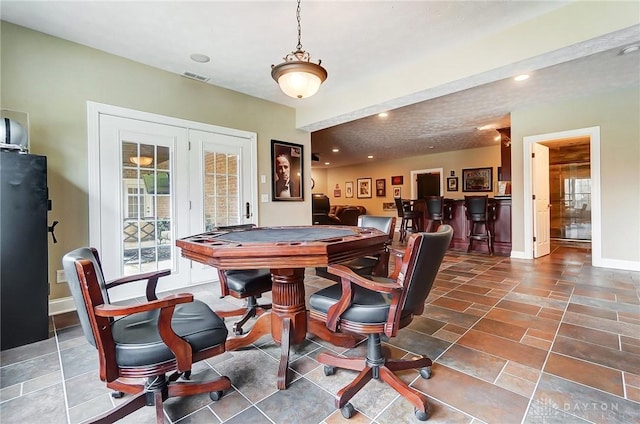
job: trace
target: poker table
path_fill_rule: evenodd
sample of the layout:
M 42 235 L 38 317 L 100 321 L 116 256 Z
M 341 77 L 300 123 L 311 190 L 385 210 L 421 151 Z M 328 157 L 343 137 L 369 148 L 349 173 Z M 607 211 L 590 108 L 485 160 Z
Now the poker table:
M 274 340 L 282 346 L 277 382 L 278 389 L 286 389 L 289 357 L 289 346 L 303 341 L 308 331 L 336 345 L 355 346 L 356 339 L 352 335 L 331 333 L 325 325 L 308 319 L 305 301 L 304 274 L 306 267 L 321 267 L 365 256 L 383 253 L 389 235 L 374 228 L 314 225 L 310 226 L 260 227 L 217 230 L 180 239 L 175 242 L 184 257 L 220 269 L 250 269 L 269 268 L 272 275 L 272 309 L 258 318 L 251 330 L 246 335 L 229 338 L 225 346 L 230 351 L 252 343 L 270 332 Z

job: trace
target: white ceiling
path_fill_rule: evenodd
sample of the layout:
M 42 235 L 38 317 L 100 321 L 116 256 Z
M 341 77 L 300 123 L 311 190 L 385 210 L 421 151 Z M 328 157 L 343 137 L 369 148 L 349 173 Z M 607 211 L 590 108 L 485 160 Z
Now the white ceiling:
M 565 48 L 528 58 L 511 66 L 503 66 L 414 93 L 398 91 L 396 97 L 345 112 L 340 96 L 368 79 L 383 78 L 402 68 L 410 67 L 425 57 L 453 51 L 468 40 L 490 36 L 565 6 L 573 1 L 301 1 L 302 46 L 315 60 L 320 59 L 330 75 L 318 94 L 308 99 L 298 100 L 285 97 L 270 76 L 270 67 L 295 48 L 297 42 L 296 1 L 123 1 L 21 1 L 1 0 L 0 15 L 3 20 L 175 73 L 192 72 L 210 78 L 208 83 L 303 110 L 319 110 L 318 118 L 304 123 L 300 128 L 313 131 L 312 150 L 320 155 L 321 162 L 330 161 L 332 167 L 366 161 L 367 154 L 386 159 L 404 157 L 494 144 L 495 131 L 479 132 L 474 128 L 488 123 L 509 126 L 509 112 L 521 106 L 550 102 L 583 95 L 585 86 L 592 92 L 639 85 L 640 75 L 639 53 L 619 57 L 620 47 L 640 41 L 640 24 Z M 519 69 L 533 69 L 532 78 L 518 86 L 509 77 Z M 207 64 L 196 63 L 189 58 L 194 53 L 209 55 L 212 60 Z M 390 109 L 389 117 L 382 121 L 371 114 Z M 400 83 L 389 78 L 387 90 Z M 329 152 L 334 146 L 342 149 L 339 155 Z

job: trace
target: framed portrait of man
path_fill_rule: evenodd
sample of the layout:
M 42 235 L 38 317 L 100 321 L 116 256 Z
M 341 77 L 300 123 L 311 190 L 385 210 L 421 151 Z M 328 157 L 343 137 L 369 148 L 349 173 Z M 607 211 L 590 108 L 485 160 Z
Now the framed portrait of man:
M 303 168 L 303 146 L 296 144 L 272 139 L 271 144 L 272 170 L 272 200 L 277 201 L 303 201 L 304 199 L 302 182 L 304 181 Z

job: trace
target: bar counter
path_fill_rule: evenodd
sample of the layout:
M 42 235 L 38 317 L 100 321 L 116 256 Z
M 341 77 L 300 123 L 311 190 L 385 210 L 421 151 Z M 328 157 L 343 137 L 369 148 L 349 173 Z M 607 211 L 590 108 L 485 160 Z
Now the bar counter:
M 512 204 L 510 196 L 497 196 L 493 198 L 489 198 L 489 212 L 491 221 L 490 226 L 493 232 L 493 249 L 495 254 L 500 255 L 509 256 L 512 248 L 511 231 L 511 210 Z M 450 247 L 454 249 L 467 249 L 469 241 L 467 237 L 469 230 L 469 224 L 465 215 L 464 198 L 458 199 L 449 199 L 445 198 L 445 223 L 451 225 L 454 230 L 454 234 Z M 417 199 L 412 201 L 414 210 L 421 213 L 421 220 L 420 230 L 423 231 L 429 227 L 431 222 L 428 218 L 425 199 Z M 474 243 L 474 250 L 480 250 L 488 253 L 487 246 L 480 243 Z

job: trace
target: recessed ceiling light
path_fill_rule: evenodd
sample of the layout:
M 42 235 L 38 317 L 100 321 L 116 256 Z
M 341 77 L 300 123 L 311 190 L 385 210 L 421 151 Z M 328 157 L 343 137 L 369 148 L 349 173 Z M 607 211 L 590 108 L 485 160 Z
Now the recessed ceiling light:
M 494 129 L 498 126 L 495 124 L 488 124 L 475 128 L 478 130 L 482 131 L 487 130 Z
M 332 152 L 336 153 L 340 151 L 338 148 L 334 148 L 333 147 Z
M 190 57 L 193 61 L 200 63 L 206 63 L 210 61 L 210 57 L 206 56 L 208 55 L 193 53 L 195 54 L 191 54 Z
M 330 162 L 325 162 L 324 165 L 330 165 Z
M 620 51 L 620 55 L 626 55 L 637 51 L 640 50 L 640 45 L 638 44 L 633 44 L 635 45 L 631 45 L 624 48 Z
M 388 114 L 387 112 L 381 112 L 383 113 L 379 113 L 378 116 L 381 118 L 385 118 L 389 115 Z
M 519 75 L 514 78 L 515 81 L 523 81 L 529 78 L 530 76 L 527 74 L 521 74 L 523 75 Z
M 375 157 L 372 155 L 368 155 L 367 157 L 368 159 L 372 159 Z

